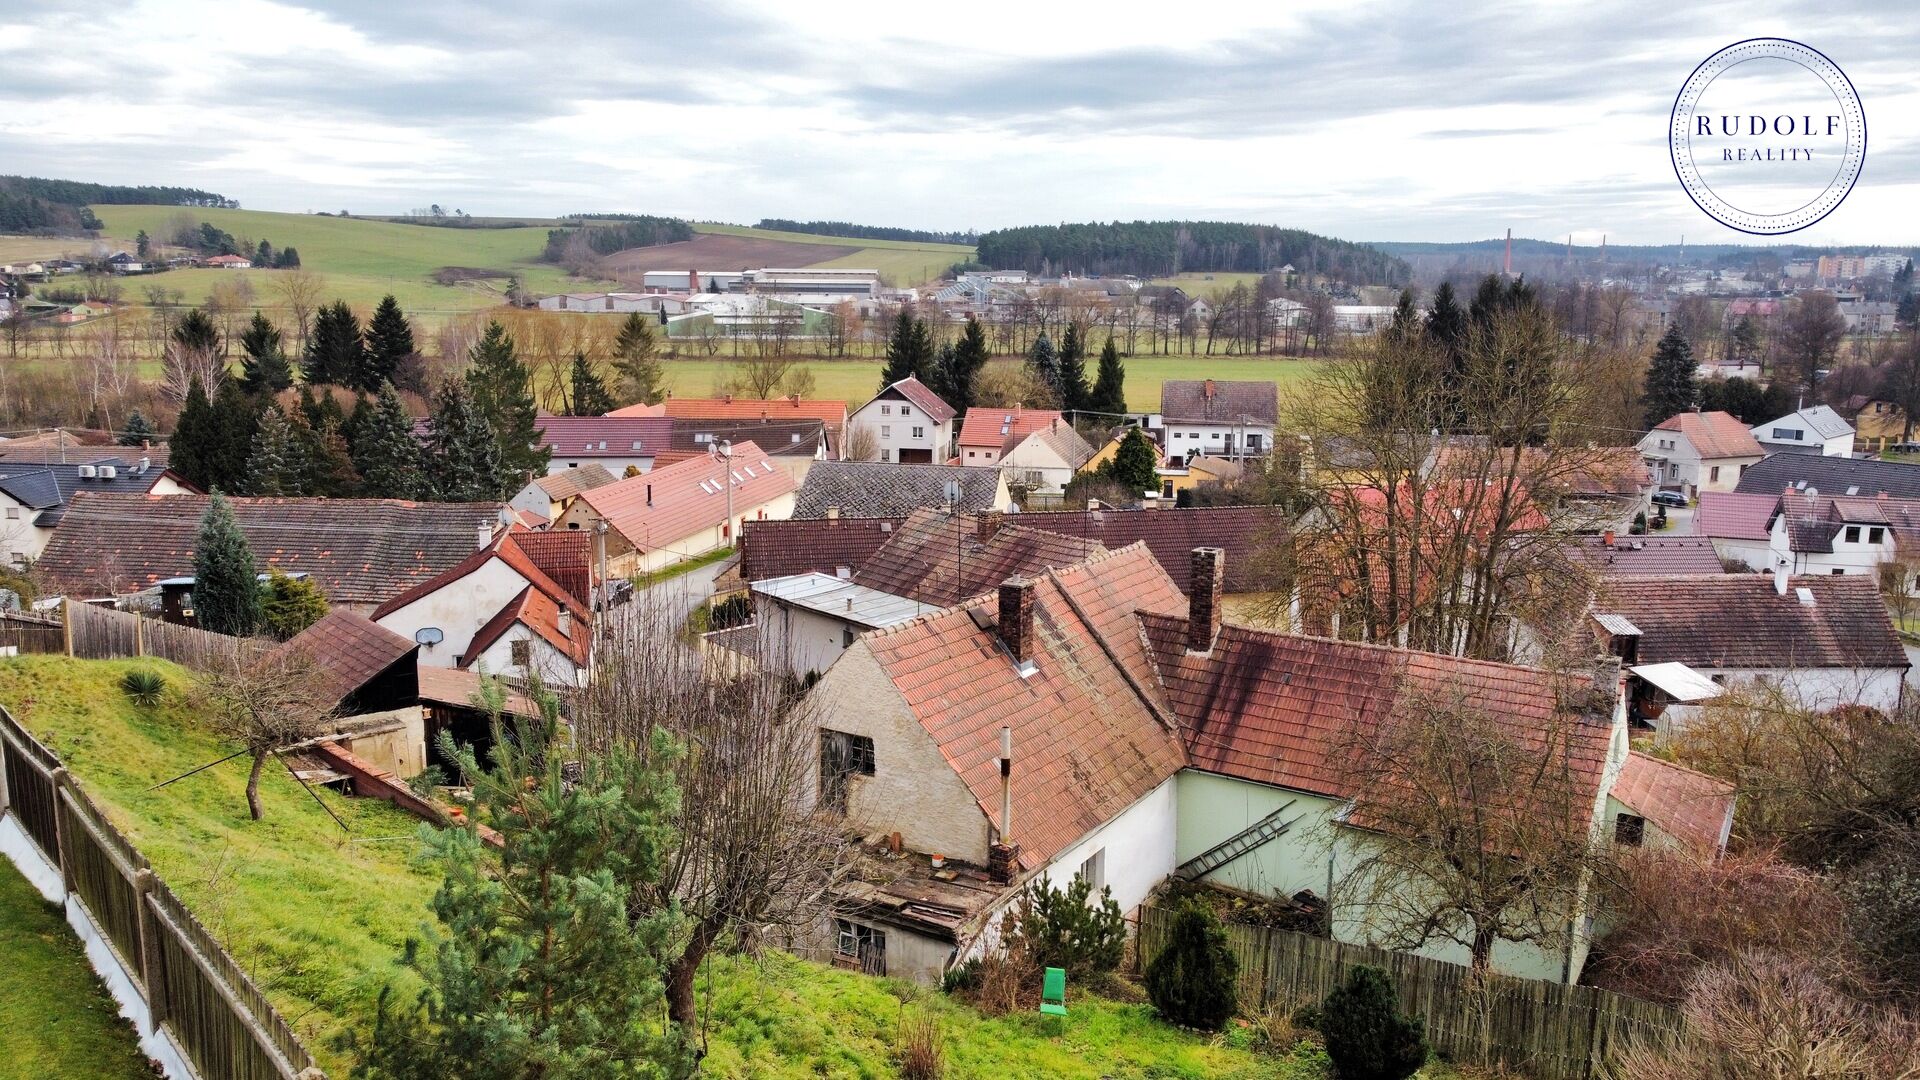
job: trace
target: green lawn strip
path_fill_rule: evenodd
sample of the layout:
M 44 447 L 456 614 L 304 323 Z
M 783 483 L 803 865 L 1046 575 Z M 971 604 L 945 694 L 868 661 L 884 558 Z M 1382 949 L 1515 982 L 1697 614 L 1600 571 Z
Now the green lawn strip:
M 118 1015 L 118 1007 L 90 967 L 82 945 L 57 906 L 48 903 L 6 859 L 0 858 L 0 966 L 7 973 L 0 980 L 0 1080 L 115 1080 L 153 1077 L 130 1023 Z
M 636 588 L 643 588 L 674 579 L 692 571 L 723 560 L 733 554 L 733 548 L 729 546 L 704 553 L 698 556 L 678 562 L 658 570 L 635 575 L 630 579 Z

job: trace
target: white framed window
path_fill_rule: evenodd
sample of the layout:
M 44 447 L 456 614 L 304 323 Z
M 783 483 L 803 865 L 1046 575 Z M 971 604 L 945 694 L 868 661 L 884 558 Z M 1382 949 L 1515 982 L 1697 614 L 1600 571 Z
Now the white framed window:
M 911 430 L 911 437 L 918 439 L 925 437 L 925 431 L 924 427 L 918 426 L 913 426 Z
M 900 415 L 904 417 L 905 416 L 911 415 L 910 408 L 909 406 L 903 404 L 900 408 Z
M 891 425 L 880 425 L 880 433 L 883 438 L 891 436 Z
M 1088 899 L 1090 904 L 1097 903 L 1102 890 L 1107 884 L 1105 876 L 1105 848 L 1097 850 L 1082 862 L 1077 874 L 1088 882 L 1091 888 Z
M 880 410 L 882 415 L 892 415 L 892 407 L 886 404 L 882 404 Z

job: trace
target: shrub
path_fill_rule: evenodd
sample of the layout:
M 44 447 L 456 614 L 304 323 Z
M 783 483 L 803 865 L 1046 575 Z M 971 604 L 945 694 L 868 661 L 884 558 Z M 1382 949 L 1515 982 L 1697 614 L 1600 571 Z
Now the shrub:
M 275 570 L 262 588 L 262 609 L 266 627 L 277 639 L 286 640 L 306 629 L 328 613 L 329 606 L 324 594 L 317 583 L 306 577 L 295 578 Z
M 1428 1054 L 1423 1021 L 1398 1014 L 1397 994 L 1384 969 L 1363 965 L 1351 969 L 1344 984 L 1334 989 L 1324 1001 L 1318 1022 L 1329 1056 L 1342 1080 L 1403 1080 L 1419 1070 Z
M 976 957 L 967 960 L 947 970 L 942 976 L 942 990 L 949 995 L 960 993 L 979 991 L 982 981 L 982 960 Z
M 120 681 L 121 688 L 130 701 L 143 708 L 150 708 L 159 704 L 166 687 L 166 681 L 160 673 L 150 669 L 135 669 L 127 672 Z
M 1172 1023 L 1203 1030 L 1218 1030 L 1233 1016 L 1237 1005 L 1237 962 L 1228 945 L 1226 932 L 1212 912 L 1191 904 L 1177 913 L 1167 945 L 1148 967 L 1145 978 L 1149 998 L 1161 1016 Z
M 939 1080 L 944 1074 L 944 1036 L 937 1019 L 929 1014 L 922 1012 L 901 1019 L 897 1053 L 900 1077 L 904 1080 Z
M 1059 889 L 1043 878 L 1028 888 L 1019 900 L 1016 932 L 1037 967 L 1060 967 L 1077 979 L 1116 971 L 1123 959 L 1127 937 L 1123 914 L 1107 888 L 1102 889 L 1099 905 L 1090 905 L 1091 883 L 1077 873 L 1065 889 Z

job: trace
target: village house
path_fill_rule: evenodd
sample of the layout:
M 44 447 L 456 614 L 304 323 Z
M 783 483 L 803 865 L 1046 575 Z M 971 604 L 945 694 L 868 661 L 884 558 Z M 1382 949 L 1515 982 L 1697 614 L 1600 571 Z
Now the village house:
M 1736 490 L 1741 493 L 1776 497 L 1788 487 L 1800 492 L 1812 488 L 1821 493 L 1839 496 L 1875 496 L 1883 493 L 1896 498 L 1920 499 L 1920 465 L 1858 457 L 1847 458 L 1806 454 L 1776 454 L 1747 469 Z
M 1882 399 L 1872 399 L 1861 403 L 1860 408 L 1853 418 L 1858 444 L 1868 452 L 1885 453 L 1889 448 L 1914 441 L 1914 427 L 1903 407 L 1896 403 Z
M 857 431 L 871 432 L 878 461 L 914 464 L 934 464 L 946 462 L 952 454 L 954 445 L 953 422 L 957 412 L 916 378 L 909 377 L 888 386 L 849 416 L 849 433 Z
M 227 500 L 262 572 L 307 573 L 334 606 L 364 613 L 465 559 L 492 540 L 508 511 L 504 503 L 422 503 L 401 500 L 237 497 Z M 160 581 L 194 574 L 194 544 L 209 498 L 198 494 L 123 494 L 82 490 L 74 493 L 35 567 L 50 588 L 78 599 L 119 598 L 155 589 Z
M 143 458 L 129 464 L 119 457 L 93 457 L 90 453 L 86 464 L 6 461 L 0 464 L 0 558 L 17 567 L 27 567 L 40 557 L 63 518 L 73 496 L 82 492 L 167 495 L 196 493 L 178 475 Z
M 1740 481 L 1742 471 L 1766 455 L 1748 428 L 1725 411 L 1679 413 L 1662 422 L 1639 441 L 1638 448 L 1655 471 L 1656 482 L 1666 488 L 1678 488 L 1692 495 L 1702 491 L 1732 491 Z
M 1723 563 L 1750 571 L 1765 571 L 1773 564 L 1770 520 L 1779 500 L 1777 496 L 1736 492 L 1704 492 L 1699 495 L 1693 530 L 1694 534 L 1711 542 Z
M 1886 496 L 1838 496 L 1822 494 L 1810 487 L 1797 491 L 1789 489 L 1776 501 L 1767 522 L 1771 566 L 1786 566 L 1793 575 L 1861 575 L 1878 576 L 1881 567 L 1905 558 L 1912 560 L 1920 543 L 1920 500 Z M 1909 587 L 1913 587 L 1914 570 L 1902 573 Z
M 1170 460 L 1197 454 L 1235 458 L 1264 455 L 1272 449 L 1278 422 L 1278 392 L 1274 382 L 1207 380 L 1169 380 L 1163 383 L 1159 412 L 1148 416 L 1147 424 Z
M 809 419 L 791 420 L 719 420 L 692 418 L 672 418 L 671 450 L 657 457 L 656 466 L 708 454 L 712 446 L 750 441 L 763 449 L 778 466 L 786 470 L 797 483 L 804 481 L 816 464 L 829 461 L 831 448 L 823 421 Z
M 1021 438 L 1002 454 L 999 460 L 1000 469 L 1010 488 L 1022 492 L 1028 500 L 1057 506 L 1066 486 L 1094 454 L 1094 449 L 1069 423 L 1062 421 Z
M 619 416 L 583 417 L 543 415 L 537 419 L 542 443 L 550 450 L 549 473 L 580 467 L 589 462 L 598 463 L 618 477 L 631 468 L 644 472 L 653 469 L 656 455 L 670 447 L 673 422 L 665 417 L 625 417 Z
M 802 399 L 797 396 L 768 399 L 743 398 L 729 394 L 716 398 L 677 397 L 670 394 L 658 405 L 637 404 L 615 410 L 608 416 L 665 416 L 680 420 L 729 421 L 818 421 L 824 424 L 830 447 L 837 447 L 847 421 L 848 411 L 844 401 Z
M 956 440 L 955 464 L 972 467 L 997 467 L 1005 455 L 1030 435 L 1065 424 L 1063 416 L 1058 410 L 1034 409 L 1015 406 L 1011 409 L 979 407 L 968 409 Z
M 1218 457 L 1190 456 L 1182 465 L 1162 465 L 1155 470 L 1161 483 L 1160 494 L 1163 499 L 1178 500 L 1181 492 L 1205 487 L 1226 488 L 1235 484 L 1244 476 L 1248 467 L 1230 459 Z
M 788 472 L 780 468 L 754 443 L 750 441 L 714 448 L 713 454 L 683 461 L 574 495 L 554 526 L 558 529 L 595 531 L 604 522 L 605 555 L 612 574 L 624 576 L 653 571 L 733 544 L 742 521 L 790 517 L 796 485 Z
M 1804 406 L 1783 417 L 1755 426 L 1750 430 L 1766 454 L 1789 453 L 1813 454 L 1846 458 L 1852 455 L 1855 439 L 1855 429 L 1829 405 Z
M 533 479 L 508 501 L 511 507 L 536 519 L 543 526 L 558 518 L 568 500 L 581 491 L 610 484 L 619 479 L 598 461 L 589 461 L 577 467 L 557 470 Z
M 827 461 L 809 471 L 797 494 L 793 515 L 796 519 L 822 518 L 832 515 L 857 518 L 903 518 L 921 508 L 957 509 L 961 513 L 1012 509 L 1013 502 L 1004 473 L 949 465 L 887 465 L 873 462 Z M 957 507 L 951 498 L 957 484 Z
M 243 256 L 223 254 L 204 259 L 202 264 L 210 268 L 234 270 L 242 270 L 251 269 L 253 265 L 251 261 Z
M 372 622 L 420 645 L 419 661 L 422 665 L 467 669 L 519 680 L 536 676 L 552 685 L 579 685 L 584 681 L 591 653 L 589 599 L 572 591 L 591 592 L 591 537 L 583 533 L 542 534 L 513 529 L 500 531 L 489 543 L 439 574 L 386 601 L 371 613 Z M 538 564 L 551 559 L 574 584 L 571 590 Z
M 1191 592 L 1185 597 L 1141 544 L 1033 575 L 1012 577 L 984 596 L 859 635 L 812 691 L 821 708 L 818 796 L 821 809 L 845 817 L 849 831 L 898 839 L 869 855 L 812 944 L 814 954 L 883 974 L 929 982 L 991 946 L 998 917 L 1026 884 L 1043 878 L 1061 884 L 1078 874 L 1130 912 L 1169 877 L 1210 882 L 1277 899 L 1308 895 L 1327 905 L 1336 939 L 1367 940 L 1367 915 L 1342 899 L 1341 868 L 1354 866 L 1371 839 L 1344 816 L 1353 795 L 1342 785 L 1341 732 L 1375 724 L 1405 687 L 1462 688 L 1518 732 L 1558 723 L 1570 732 L 1567 757 L 1596 845 L 1620 834 L 1613 813 L 1654 816 L 1635 836 L 1698 837 L 1702 820 L 1723 820 L 1732 797 L 1724 787 L 1650 770 L 1623 789 L 1629 754 L 1617 680 L 1569 712 L 1556 675 L 1532 669 L 1237 627 L 1220 621 L 1223 560 L 1217 548 L 1189 552 Z M 1565 940 L 1533 945 L 1497 943 L 1492 962 L 1503 973 L 1576 981 L 1587 951 L 1582 912 L 1573 911 Z M 1435 945 L 1422 953 L 1459 962 L 1464 949 Z M 1594 679 L 1610 679 L 1618 667 L 1601 664 Z

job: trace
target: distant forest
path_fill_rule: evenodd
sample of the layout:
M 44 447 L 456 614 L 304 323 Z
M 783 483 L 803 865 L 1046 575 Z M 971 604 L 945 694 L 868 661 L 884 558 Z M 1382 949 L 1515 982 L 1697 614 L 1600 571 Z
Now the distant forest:
M 87 205 L 149 204 L 237 208 L 238 202 L 216 193 L 178 187 L 102 185 L 82 182 L 17 176 L 0 176 L 0 233 L 44 234 L 95 231 L 102 226 Z
M 763 218 L 753 227 L 765 230 L 853 238 L 913 242 L 972 245 L 978 240 L 978 234 L 970 231 L 958 231 L 948 232 L 889 227 L 869 226 L 839 221 L 799 221 L 788 219 Z
M 978 262 L 995 268 L 1020 269 L 1043 274 L 1069 272 L 1079 274 L 1162 276 L 1186 272 L 1265 272 L 1290 264 L 1304 274 L 1322 274 L 1353 284 L 1401 285 L 1410 278 L 1409 267 L 1399 259 L 1371 247 L 1295 229 L 1235 223 L 1191 221 L 1116 222 L 1011 228 L 982 233 L 977 240 Z
M 584 225 L 580 227 L 550 229 L 542 258 L 547 262 L 565 262 L 585 256 L 605 256 L 631 248 L 691 240 L 694 234 L 690 224 L 683 219 L 644 215 L 612 219 L 606 224 Z

